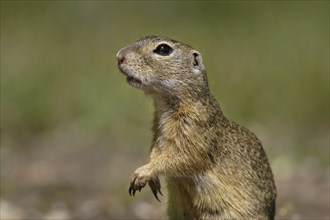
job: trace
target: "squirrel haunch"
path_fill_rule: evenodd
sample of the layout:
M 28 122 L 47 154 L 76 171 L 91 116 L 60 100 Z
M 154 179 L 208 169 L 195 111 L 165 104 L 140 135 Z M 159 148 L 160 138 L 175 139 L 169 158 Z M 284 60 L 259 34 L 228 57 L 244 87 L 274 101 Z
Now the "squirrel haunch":
M 161 194 L 158 176 L 162 175 L 166 178 L 169 194 L 168 211 L 169 219 L 274 219 L 275 211 L 276 189 L 271 169 L 261 143 L 251 131 L 235 123 L 224 116 L 216 100 L 209 90 L 207 77 L 201 54 L 188 45 L 168 38 L 153 36 L 147 36 L 122 49 L 117 53 L 118 67 L 127 78 L 129 84 L 142 90 L 153 98 L 155 107 L 153 126 L 153 137 L 150 154 L 149 162 L 134 172 L 129 190 L 130 194 L 134 195 L 137 190 L 141 190 L 147 183 L 158 201 L 158 193 Z

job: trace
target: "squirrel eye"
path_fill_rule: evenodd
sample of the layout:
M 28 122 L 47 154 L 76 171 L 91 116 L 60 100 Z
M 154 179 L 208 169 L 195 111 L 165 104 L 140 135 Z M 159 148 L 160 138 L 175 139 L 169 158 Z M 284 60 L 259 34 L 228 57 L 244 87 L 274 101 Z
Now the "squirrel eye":
M 173 50 L 169 45 L 165 44 L 161 44 L 157 46 L 155 50 L 153 50 L 153 52 L 163 56 L 169 56 L 167 55 L 171 54 L 172 50 Z

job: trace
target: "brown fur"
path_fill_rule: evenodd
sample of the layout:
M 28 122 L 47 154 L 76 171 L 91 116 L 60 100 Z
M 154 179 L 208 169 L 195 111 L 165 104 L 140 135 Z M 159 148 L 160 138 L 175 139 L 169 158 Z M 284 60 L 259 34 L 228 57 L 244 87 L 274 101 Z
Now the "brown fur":
M 152 142 L 149 162 L 135 171 L 131 181 L 130 194 L 134 194 L 148 183 L 157 200 L 160 192 L 159 174 L 165 176 L 168 183 L 169 194 L 168 211 L 170 219 L 274 219 L 275 209 L 276 190 L 271 169 L 261 143 L 255 135 L 247 129 L 231 121 L 224 116 L 216 100 L 209 91 L 206 74 L 200 53 L 187 45 L 170 39 L 154 36 L 149 36 L 142 39 L 118 52 L 119 68 L 128 78 L 129 84 L 141 89 L 154 98 L 155 112 L 153 126 L 154 137 Z M 160 56 L 153 51 L 159 44 L 166 44 L 174 49 L 169 56 Z

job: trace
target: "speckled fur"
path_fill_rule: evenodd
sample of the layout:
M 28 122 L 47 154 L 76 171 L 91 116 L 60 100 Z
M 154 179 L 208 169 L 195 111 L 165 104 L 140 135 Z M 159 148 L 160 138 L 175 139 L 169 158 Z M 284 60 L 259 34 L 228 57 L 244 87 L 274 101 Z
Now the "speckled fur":
M 149 162 L 135 171 L 132 180 L 131 187 L 136 190 L 143 188 L 147 183 L 158 182 L 158 176 L 162 174 L 166 178 L 169 191 L 168 211 L 169 219 L 273 219 L 275 214 L 275 208 L 276 190 L 271 169 L 261 143 L 255 135 L 247 129 L 231 121 L 224 116 L 216 100 L 209 90 L 206 74 L 200 53 L 186 44 L 166 38 L 154 36 L 148 36 L 119 51 L 117 55 L 126 58 L 118 67 L 124 74 L 138 79 L 142 83 L 130 83 L 134 86 L 141 89 L 153 97 L 155 108 L 153 127 L 154 136 L 152 142 Z M 168 56 L 159 56 L 152 51 L 161 43 L 165 43 L 173 48 L 173 52 Z

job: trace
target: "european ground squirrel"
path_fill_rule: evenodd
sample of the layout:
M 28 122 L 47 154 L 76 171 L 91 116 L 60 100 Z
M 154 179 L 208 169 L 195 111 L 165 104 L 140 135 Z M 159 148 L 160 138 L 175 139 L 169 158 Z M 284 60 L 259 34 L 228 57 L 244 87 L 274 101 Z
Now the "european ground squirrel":
M 205 68 L 200 53 L 188 45 L 168 38 L 153 36 L 147 36 L 120 50 L 117 54 L 118 65 L 120 70 L 127 78 L 129 84 L 142 90 L 153 98 L 155 109 L 153 125 L 153 138 L 151 146 L 149 162 L 135 171 L 132 177 L 129 192 L 132 196 L 139 191 L 148 183 L 157 200 L 160 187 L 159 175 L 164 176 L 167 182 L 169 198 L 168 203 L 168 214 L 170 219 L 274 219 L 275 211 L 276 189 L 271 169 L 261 143 L 257 137 L 249 130 L 235 123 L 224 116 L 216 100 L 209 90 Z

